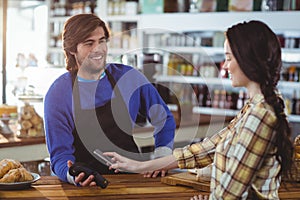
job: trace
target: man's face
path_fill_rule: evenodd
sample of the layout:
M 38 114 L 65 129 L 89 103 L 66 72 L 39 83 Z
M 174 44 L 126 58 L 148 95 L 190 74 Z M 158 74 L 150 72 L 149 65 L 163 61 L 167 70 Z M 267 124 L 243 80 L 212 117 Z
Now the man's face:
M 107 50 L 107 41 L 102 27 L 99 27 L 94 30 L 86 40 L 82 42 L 77 45 L 77 51 L 74 55 L 76 59 L 77 65 L 78 63 L 79 73 L 84 77 L 88 74 L 90 75 L 95 74 L 93 75 L 99 74 L 99 72 L 103 73 L 102 72 L 106 64 Z

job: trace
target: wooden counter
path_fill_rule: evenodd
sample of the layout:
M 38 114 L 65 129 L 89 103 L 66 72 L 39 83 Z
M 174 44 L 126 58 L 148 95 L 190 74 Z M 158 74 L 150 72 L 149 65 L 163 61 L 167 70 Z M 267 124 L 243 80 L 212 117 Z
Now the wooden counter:
M 17 200 L 40 200 L 44 199 L 63 200 L 67 199 L 70 200 L 83 200 L 87 199 L 91 200 L 96 199 L 137 199 L 166 199 L 188 199 L 194 195 L 198 194 L 198 191 L 188 187 L 178 186 L 171 186 L 160 182 L 160 178 L 144 178 L 139 174 L 130 174 L 128 175 L 106 175 L 105 178 L 109 180 L 110 183 L 106 189 L 86 187 L 79 187 L 66 183 L 60 182 L 56 177 L 50 176 L 42 176 L 40 180 L 35 183 L 32 188 L 18 191 L 0 191 L 0 200 L 6 200 L 10 199 Z
M 196 190 L 190 187 L 182 186 L 174 186 L 167 184 L 161 182 L 161 178 L 144 178 L 139 174 L 128 174 L 124 175 L 105 175 L 105 178 L 110 182 L 107 188 L 103 189 L 94 187 L 77 187 L 73 185 L 59 181 L 56 176 L 42 176 L 41 179 L 34 183 L 32 187 L 28 189 L 16 191 L 0 191 L 0 200 L 42 200 L 46 199 L 50 200 L 73 200 L 78 199 L 82 200 L 107 199 L 144 199 L 142 200 L 152 199 L 168 200 L 175 199 L 189 199 L 191 197 L 200 193 L 204 194 L 208 194 L 208 192 Z M 300 182 L 295 185 L 288 184 L 288 190 L 282 187 L 279 194 L 281 199 L 300 199 Z
M 43 160 L 48 157 L 49 157 L 49 155 L 45 142 L 45 137 L 27 138 L 19 138 L 14 135 L 4 137 L 4 136 L 0 134 L 0 157 L 1 159 L 5 158 L 9 158 L 18 160 L 22 162 L 41 160 Z

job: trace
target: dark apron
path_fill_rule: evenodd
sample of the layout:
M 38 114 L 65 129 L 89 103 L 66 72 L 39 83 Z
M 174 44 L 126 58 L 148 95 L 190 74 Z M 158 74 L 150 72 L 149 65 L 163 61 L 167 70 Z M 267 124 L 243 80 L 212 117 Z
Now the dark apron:
M 77 162 L 83 162 L 89 165 L 100 173 L 103 174 L 110 174 L 115 173 L 107 168 L 109 167 L 101 163 L 93 153 L 94 149 L 99 149 L 103 152 L 108 151 L 115 151 L 127 157 L 135 159 L 139 159 L 140 156 L 138 148 L 132 136 L 132 131 L 131 118 L 124 100 L 123 99 L 114 79 L 110 73 L 106 71 L 107 76 L 115 94 L 115 98 L 113 98 L 103 106 L 97 107 L 94 109 L 85 110 L 81 109 L 80 99 L 77 78 L 73 78 L 73 95 L 74 103 L 75 123 L 75 127 L 73 131 L 75 152 L 74 153 Z

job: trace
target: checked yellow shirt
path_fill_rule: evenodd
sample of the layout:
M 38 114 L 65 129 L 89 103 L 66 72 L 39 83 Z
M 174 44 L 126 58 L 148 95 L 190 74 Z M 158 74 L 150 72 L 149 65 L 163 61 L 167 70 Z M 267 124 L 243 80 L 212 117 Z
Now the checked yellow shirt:
M 213 136 L 205 138 L 202 142 L 175 149 L 173 154 L 177 159 L 180 168 L 202 168 L 212 163 L 212 169 L 210 189 L 211 191 L 209 199 L 250 199 L 249 194 L 251 192 L 261 199 L 279 199 L 278 194 L 278 190 L 280 186 L 280 180 L 274 179 L 280 170 L 280 166 L 275 157 L 276 149 L 273 142 L 275 134 L 274 129 L 277 120 L 273 108 L 264 101 L 263 95 L 257 94 L 250 99 L 236 117 L 230 122 L 228 126 Z

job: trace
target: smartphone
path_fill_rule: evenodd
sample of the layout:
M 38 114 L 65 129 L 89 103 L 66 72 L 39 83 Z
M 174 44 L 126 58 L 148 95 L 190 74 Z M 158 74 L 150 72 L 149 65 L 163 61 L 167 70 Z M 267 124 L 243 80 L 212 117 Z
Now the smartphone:
M 112 165 L 113 163 L 110 157 L 103 155 L 103 152 L 100 150 L 98 149 L 96 149 L 92 152 L 96 155 L 97 155 L 98 158 L 100 158 L 102 163 L 108 166 Z

